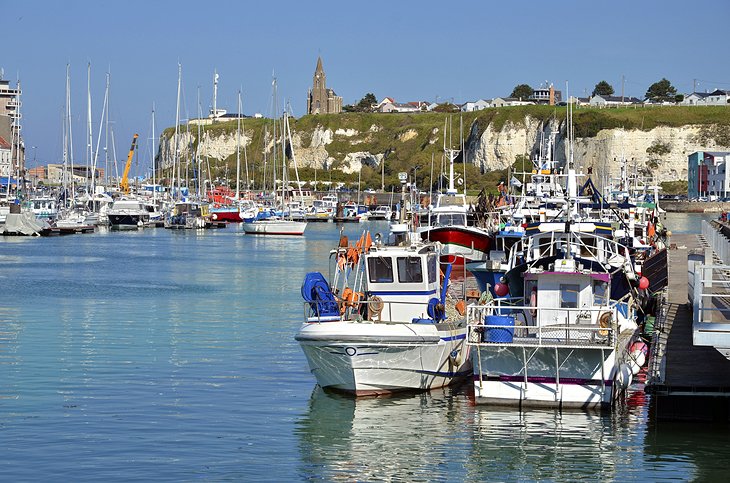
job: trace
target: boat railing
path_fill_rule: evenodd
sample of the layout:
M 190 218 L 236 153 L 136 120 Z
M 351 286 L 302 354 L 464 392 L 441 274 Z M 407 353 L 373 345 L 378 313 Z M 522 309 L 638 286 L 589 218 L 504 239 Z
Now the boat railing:
M 309 323 L 324 323 L 336 321 L 343 321 L 369 323 L 402 324 L 419 323 L 435 323 L 433 317 L 429 313 L 429 304 L 422 302 L 398 301 L 385 301 L 377 297 L 371 297 L 367 299 L 350 301 L 338 299 L 339 314 L 312 309 L 318 302 L 304 302 L 304 320 Z M 451 307 L 447 310 L 439 306 L 434 309 L 441 312 L 444 317 L 448 314 L 452 314 Z
M 523 299 L 519 298 L 499 298 L 486 305 L 469 305 L 467 309 L 468 343 L 472 345 L 488 346 L 493 345 L 507 346 L 538 347 L 610 348 L 614 346 L 618 330 L 616 317 L 613 315 L 615 308 L 605 306 L 590 308 L 561 308 L 544 306 L 518 305 Z M 537 315 L 540 311 L 556 314 L 556 323 L 536 323 Z

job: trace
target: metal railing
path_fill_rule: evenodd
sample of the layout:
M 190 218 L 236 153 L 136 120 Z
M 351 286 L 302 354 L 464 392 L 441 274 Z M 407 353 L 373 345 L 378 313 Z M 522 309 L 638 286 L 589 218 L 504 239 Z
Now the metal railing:
M 609 348 L 614 346 L 618 329 L 615 315 L 615 306 L 592 308 L 558 308 L 554 307 L 514 305 L 514 301 L 523 299 L 507 299 L 498 299 L 487 305 L 470 305 L 467 309 L 468 345 L 492 345 L 538 347 L 576 347 Z M 537 324 L 540 311 L 559 314 L 564 323 Z M 503 325 L 486 322 L 488 316 L 512 317 L 512 323 Z M 610 322 L 602 326 L 599 321 L 602 315 L 607 313 L 611 314 Z M 489 337 L 496 329 L 498 337 Z
M 730 263 L 730 240 L 717 229 L 708 221 L 703 221 L 701 231 L 702 231 L 702 235 L 722 263 Z M 705 263 L 710 263 L 710 260 L 705 260 Z
M 304 308 L 304 320 L 311 323 L 316 322 L 324 323 L 335 321 L 345 321 L 375 323 L 413 323 L 413 319 L 418 319 L 426 322 L 431 318 L 428 314 L 428 303 L 420 302 L 374 300 L 370 299 L 349 302 L 341 300 L 337 300 L 340 310 L 340 315 L 319 315 L 311 306 L 318 302 L 303 302 Z M 454 322 L 454 320 L 448 320 L 448 313 L 445 311 L 443 322 Z M 410 312 L 407 316 L 403 314 L 404 310 Z M 446 311 L 445 307 L 439 310 Z

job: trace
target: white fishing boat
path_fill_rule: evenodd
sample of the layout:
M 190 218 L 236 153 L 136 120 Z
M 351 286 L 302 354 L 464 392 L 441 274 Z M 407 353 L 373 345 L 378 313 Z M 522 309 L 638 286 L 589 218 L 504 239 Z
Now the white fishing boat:
M 611 406 L 631 382 L 633 371 L 630 349 L 639 339 L 635 310 L 640 284 L 626 248 L 614 240 L 610 223 L 592 222 L 574 222 L 562 220 L 554 222 L 537 222 L 527 226 L 524 252 L 516 244 L 510 255 L 512 269 L 505 274 L 506 284 L 494 290 L 501 296 L 480 305 L 468 306 L 469 342 L 473 358 L 475 399 L 477 403 L 529 406 L 577 407 Z
M 320 272 L 308 273 L 302 286 L 302 294 L 305 300 L 305 321 L 295 337 L 303 349 L 311 371 L 321 387 L 359 395 L 375 395 L 407 390 L 425 390 L 445 386 L 471 374 L 471 365 L 465 345 L 466 325 L 464 317 L 448 306 L 446 294 L 452 265 L 446 267 L 443 283 L 440 279 L 437 244 L 425 243 L 401 235 L 402 242 L 395 246 L 385 246 L 378 242 L 373 245 L 367 232 L 354 247 L 341 239 L 338 249 L 331 251 L 331 261 L 335 264 L 334 276 L 329 283 Z

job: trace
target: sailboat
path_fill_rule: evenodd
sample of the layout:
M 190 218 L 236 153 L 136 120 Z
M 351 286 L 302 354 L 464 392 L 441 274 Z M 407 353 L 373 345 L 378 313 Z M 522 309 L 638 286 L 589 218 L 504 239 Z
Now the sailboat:
M 291 210 L 283 210 L 286 204 L 287 186 L 287 168 L 286 157 L 290 153 L 296 171 L 296 160 L 294 155 L 288 118 L 288 113 L 284 112 L 284 131 L 282 134 L 282 146 L 284 153 L 282 156 L 282 185 L 281 192 L 282 216 L 273 216 L 262 219 L 255 219 L 251 221 L 244 222 L 242 226 L 245 233 L 256 235 L 303 235 L 307 225 L 307 221 L 301 221 L 292 219 L 291 214 Z M 300 198 L 302 197 L 301 188 L 300 186 L 299 191 Z M 276 86 L 276 82 L 274 79 L 274 93 Z M 274 145 L 274 154 L 276 151 L 276 142 Z M 290 149 L 285 148 L 287 142 Z

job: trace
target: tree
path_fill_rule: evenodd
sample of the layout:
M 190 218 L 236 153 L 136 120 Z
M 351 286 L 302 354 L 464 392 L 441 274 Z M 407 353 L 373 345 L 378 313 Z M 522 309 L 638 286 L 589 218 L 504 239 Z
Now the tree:
M 437 105 L 433 110 L 435 112 L 443 112 L 450 113 L 459 112 L 461 109 L 456 105 L 448 102 Z
M 677 93 L 676 88 L 671 85 L 670 81 L 663 77 L 660 81 L 656 82 L 650 86 L 645 95 L 646 98 L 654 102 L 676 102 Z
M 593 96 L 599 95 L 604 96 L 609 96 L 614 94 L 614 89 L 609 83 L 603 80 L 596 84 L 592 93 Z
M 377 104 L 378 101 L 373 93 L 368 93 L 357 103 L 356 108 L 361 112 L 372 112 L 373 106 Z
M 526 99 L 530 97 L 534 92 L 533 88 L 526 84 L 520 84 L 515 87 L 511 93 L 510 97 L 515 98 Z

